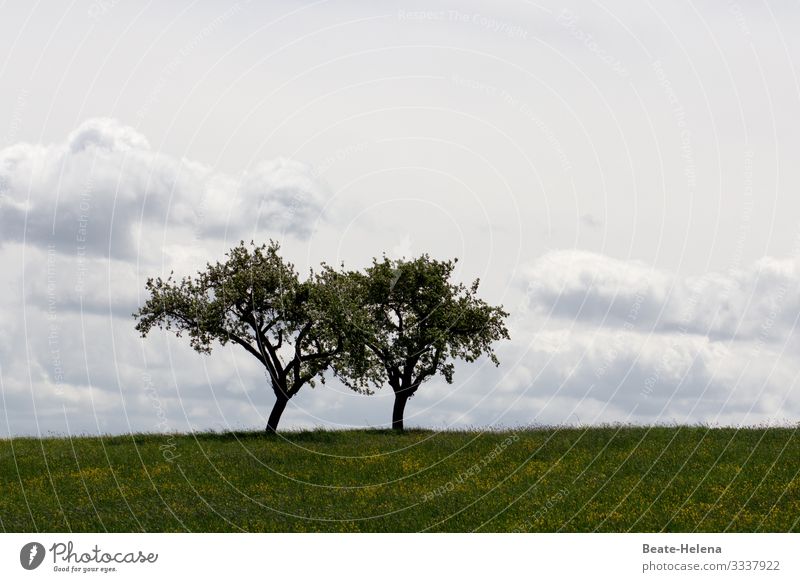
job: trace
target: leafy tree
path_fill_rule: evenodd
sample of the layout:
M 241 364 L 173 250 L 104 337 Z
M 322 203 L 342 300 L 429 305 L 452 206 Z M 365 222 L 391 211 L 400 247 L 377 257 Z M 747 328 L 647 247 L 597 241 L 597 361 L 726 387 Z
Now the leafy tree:
M 149 278 L 145 286 L 151 297 L 134 315 L 138 320 L 136 328 L 145 337 L 153 327 L 173 331 L 179 338 L 186 333 L 193 349 L 200 353 L 210 354 L 215 341 L 222 345 L 232 342 L 239 345 L 265 366 L 276 399 L 267 424 L 267 432 L 275 432 L 288 402 L 306 384 L 314 386 L 316 379 L 324 383 L 324 372 L 342 349 L 341 336 L 334 331 L 344 327 L 335 321 L 339 303 L 334 301 L 333 274 L 319 275 L 311 274 L 308 280 L 300 281 L 294 267 L 279 256 L 279 244 L 271 241 L 269 245 L 246 245 L 243 241 L 226 254 L 227 260 L 208 265 L 195 276 L 176 280 L 171 273 L 167 279 Z
M 348 329 L 344 353 L 333 364 L 336 375 L 354 390 L 369 392 L 369 385 L 380 386 L 388 382 L 395 394 L 391 428 L 402 431 L 406 403 L 426 380 L 438 373 L 449 383 L 453 382 L 454 360 L 461 359 L 471 362 L 485 354 L 497 365 L 498 361 L 492 347 L 493 342 L 510 338 L 504 321 L 508 314 L 500 307 L 491 306 L 477 296 L 478 280 L 468 287 L 450 281 L 456 261 L 438 261 L 424 255 L 413 260 L 374 259 L 372 265 L 363 272 L 343 272 L 340 281 L 346 281 L 347 291 L 339 293 L 340 303 L 347 314 Z

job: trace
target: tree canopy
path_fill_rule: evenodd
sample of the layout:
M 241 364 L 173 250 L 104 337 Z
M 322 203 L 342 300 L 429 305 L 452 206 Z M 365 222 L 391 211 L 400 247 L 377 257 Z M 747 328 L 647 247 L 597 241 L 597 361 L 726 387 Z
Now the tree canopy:
M 497 365 L 493 344 L 509 337 L 503 308 L 490 305 L 477 296 L 479 280 L 468 286 L 452 281 L 456 261 L 438 261 L 425 254 L 413 260 L 374 259 L 364 271 L 350 271 L 325 265 L 302 281 L 292 264 L 282 259 L 277 242 L 259 245 L 242 242 L 227 253 L 225 260 L 208 265 L 194 276 L 149 278 L 145 285 L 150 297 L 134 315 L 137 329 L 144 338 L 154 327 L 188 337 L 192 349 L 208 355 L 215 344 L 235 343 L 264 365 L 276 400 L 267 423 L 267 432 L 275 432 L 288 402 L 305 385 L 325 381 L 325 372 L 330 368 L 350 388 L 367 394 L 387 383 L 395 394 L 391 427 L 403 430 L 405 405 L 425 381 L 438 374 L 452 384 L 456 360 L 472 362 L 485 355 Z
M 498 361 L 493 348 L 494 341 L 510 338 L 504 321 L 508 314 L 500 307 L 491 306 L 477 296 L 479 281 L 475 281 L 468 287 L 450 280 L 457 261 L 439 261 L 423 255 L 413 260 L 374 259 L 372 265 L 363 272 L 351 271 L 341 273 L 348 290 L 341 300 L 348 324 L 348 349 L 333 363 L 337 376 L 353 389 L 362 391 L 388 383 L 396 394 L 391 424 L 394 429 L 403 430 L 405 404 L 426 380 L 438 373 L 449 383 L 453 381 L 454 361 L 459 359 L 471 362 L 486 354 L 496 366 Z
M 335 300 L 335 273 L 311 274 L 302 282 L 293 265 L 281 259 L 277 242 L 260 245 L 242 242 L 227 253 L 226 260 L 207 265 L 193 277 L 148 278 L 146 286 L 150 298 L 134 315 L 138 320 L 136 328 L 144 338 L 154 327 L 174 332 L 179 337 L 187 335 L 193 349 L 201 353 L 211 353 L 214 342 L 224 345 L 230 342 L 239 345 L 265 366 L 276 400 L 267 424 L 267 430 L 274 433 L 288 401 L 306 384 L 313 386 L 317 380 L 324 382 L 324 372 L 343 348 L 340 302 Z

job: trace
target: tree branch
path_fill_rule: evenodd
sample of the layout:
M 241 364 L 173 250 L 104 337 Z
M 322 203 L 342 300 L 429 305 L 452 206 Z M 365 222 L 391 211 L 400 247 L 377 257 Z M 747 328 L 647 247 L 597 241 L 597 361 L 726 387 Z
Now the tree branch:
M 393 311 L 394 311 L 398 318 L 398 332 L 400 336 L 403 336 L 404 332 L 404 324 L 402 314 L 400 310 L 396 307 L 392 307 Z
M 343 343 L 341 337 L 337 339 L 337 344 L 335 348 L 331 350 L 325 351 L 321 351 L 321 344 L 317 341 L 315 341 L 318 349 L 318 352 L 314 354 L 310 354 L 303 356 L 300 358 L 302 362 L 305 362 L 318 360 L 332 357 L 336 355 L 341 352 L 343 347 Z
M 266 366 L 267 362 L 263 358 L 261 354 L 255 349 L 254 349 L 250 343 L 237 336 L 233 334 L 228 334 L 228 337 L 233 341 L 239 345 L 243 347 L 251 354 L 259 360 L 262 364 Z
M 372 350 L 379 359 L 385 361 L 389 359 L 388 352 L 381 350 L 378 346 L 368 341 L 364 341 L 365 345 Z
M 438 368 L 440 362 L 442 351 L 442 347 L 436 347 L 434 353 L 433 359 L 430 365 L 422 369 L 414 380 L 412 384 L 418 387 L 424 379 L 435 374 Z
M 258 348 L 262 356 L 264 365 L 267 367 L 274 385 L 280 386 L 282 391 L 284 389 L 283 382 L 285 376 L 277 371 L 282 369 L 281 363 L 274 348 L 264 334 L 261 333 L 261 324 L 256 319 L 255 315 L 251 313 L 245 320 L 252 328 L 257 344 Z

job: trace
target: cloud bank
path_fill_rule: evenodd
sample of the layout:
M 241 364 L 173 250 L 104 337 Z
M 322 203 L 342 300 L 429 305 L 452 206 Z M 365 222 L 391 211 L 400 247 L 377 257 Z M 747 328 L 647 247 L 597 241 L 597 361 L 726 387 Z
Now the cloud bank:
M 307 239 L 328 195 L 326 186 L 316 178 L 310 167 L 300 162 L 284 158 L 261 162 L 237 176 L 225 174 L 199 162 L 179 158 L 153 150 L 146 138 L 135 130 L 112 119 L 91 119 L 82 124 L 62 142 L 48 145 L 19 144 L 0 150 L 0 240 L 20 242 L 41 247 L 51 245 L 60 252 L 75 253 L 76 248 L 89 255 L 131 259 L 148 239 L 170 229 L 184 228 L 195 238 L 212 238 L 235 240 L 268 234 L 277 238 L 285 235 Z
M 286 159 L 263 161 L 235 176 L 154 150 L 139 132 L 110 119 L 91 119 L 58 144 L 18 144 L 0 151 L 0 263 L 8 274 L 8 292 L 0 295 L 0 376 L 4 414 L 0 415 L 0 434 L 153 431 L 263 426 L 272 398 L 263 370 L 250 356 L 229 345 L 207 357 L 192 352 L 182 340 L 157 332 L 143 342 L 135 332 L 130 314 L 140 304 L 143 281 L 159 268 L 185 273 L 197 262 L 217 259 L 233 240 L 289 237 L 285 248 L 293 251 L 313 234 L 329 192 L 305 163 Z M 618 422 L 703 422 L 715 424 L 794 423 L 800 415 L 800 393 L 797 388 L 800 353 L 795 331 L 800 310 L 800 266 L 795 258 L 766 257 L 741 268 L 686 277 L 634 261 L 571 249 L 548 252 L 519 269 L 510 295 L 512 340 L 497 347 L 502 364 L 498 369 L 484 361 L 458 366 L 453 386 L 434 379 L 409 403 L 408 424 L 439 427 Z M 318 389 L 303 391 L 286 412 L 285 427 L 331 426 L 336 427 L 383 426 L 388 422 L 391 394 L 387 389 L 372 398 L 360 397 L 333 381 Z
M 619 326 L 657 333 L 680 332 L 707 336 L 714 339 L 782 341 L 794 332 L 800 312 L 800 266 L 797 259 L 779 259 L 766 257 L 745 268 L 709 273 L 702 276 L 681 278 L 650 267 L 638 261 L 623 261 L 591 252 L 570 250 L 550 252 L 532 263 L 524 272 L 523 279 L 527 294 L 526 307 L 547 315 L 615 327 Z

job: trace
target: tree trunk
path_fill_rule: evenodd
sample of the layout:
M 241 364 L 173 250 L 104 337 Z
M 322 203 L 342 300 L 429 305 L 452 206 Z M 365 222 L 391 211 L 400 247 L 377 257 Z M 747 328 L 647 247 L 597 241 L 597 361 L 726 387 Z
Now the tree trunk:
M 279 394 L 276 399 L 269 417 L 266 431 L 268 434 L 272 434 L 276 433 L 279 422 L 288 402 L 288 398 Z
M 403 431 L 404 429 L 403 422 L 404 424 L 404 410 L 410 395 L 409 393 L 399 391 L 395 393 L 395 399 L 393 408 L 392 423 L 392 429 L 398 431 Z

